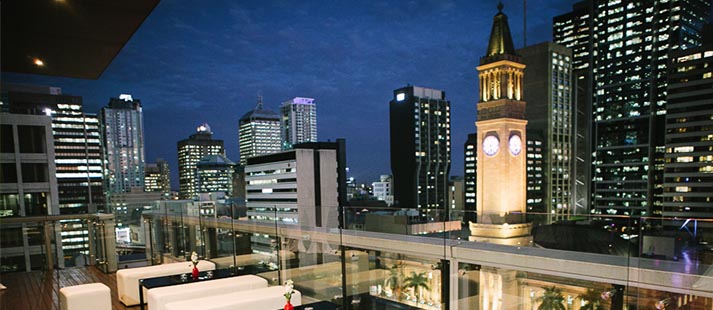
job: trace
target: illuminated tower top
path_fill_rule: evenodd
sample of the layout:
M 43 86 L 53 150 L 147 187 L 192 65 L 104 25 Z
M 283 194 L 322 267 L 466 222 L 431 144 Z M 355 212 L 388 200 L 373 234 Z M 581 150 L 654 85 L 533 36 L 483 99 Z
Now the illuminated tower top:
M 510 32 L 507 16 L 502 12 L 503 6 L 501 2 L 498 6 L 498 12 L 494 17 L 488 48 L 485 56 L 480 59 L 480 66 L 476 67 L 479 72 L 480 94 L 478 108 L 478 120 L 484 120 L 504 118 L 519 119 L 524 119 L 525 105 L 523 101 L 523 72 L 525 67 L 519 56 L 515 54 L 514 46 Z

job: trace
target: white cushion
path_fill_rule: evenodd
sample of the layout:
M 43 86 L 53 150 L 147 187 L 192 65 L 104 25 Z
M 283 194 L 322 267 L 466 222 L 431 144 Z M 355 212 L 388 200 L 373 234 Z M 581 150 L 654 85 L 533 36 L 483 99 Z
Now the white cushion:
M 64 287 L 59 290 L 60 296 L 60 310 L 112 310 L 111 299 L 111 295 L 109 287 L 101 283 L 93 283 L 87 284 Z
M 220 295 L 238 291 L 247 291 L 249 290 L 268 287 L 268 281 L 260 277 L 252 275 L 246 275 L 205 281 L 157 288 L 148 290 L 148 307 L 152 310 L 164 310 L 167 303 L 193 299 L 210 296 Z
M 139 305 L 139 300 L 138 281 L 142 279 L 186 273 L 191 273 L 192 269 L 192 263 L 187 261 L 183 262 L 166 264 L 144 267 L 125 269 L 120 270 L 116 272 L 117 288 L 119 299 L 124 305 L 128 306 Z M 196 267 L 201 271 L 215 270 L 215 266 L 212 262 L 201 260 Z
M 266 309 L 282 309 L 286 303 L 284 295 L 286 289 L 282 286 L 271 287 L 220 295 L 170 303 L 166 305 L 165 310 L 194 310 L 198 309 L 205 310 Z M 298 290 L 294 290 L 291 300 L 292 305 L 297 306 L 302 305 L 301 294 Z

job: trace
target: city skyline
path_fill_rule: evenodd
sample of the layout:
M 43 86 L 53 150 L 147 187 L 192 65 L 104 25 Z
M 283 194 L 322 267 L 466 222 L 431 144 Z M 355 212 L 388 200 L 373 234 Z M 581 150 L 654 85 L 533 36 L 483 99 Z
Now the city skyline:
M 297 93 L 319 100 L 319 135 L 323 141 L 344 137 L 350 144 L 348 159 L 350 174 L 360 182 L 370 182 L 390 171 L 388 135 L 378 134 L 388 132 L 388 102 L 394 88 L 407 84 L 426 85 L 447 91 L 453 106 L 453 155 L 452 174 L 459 175 L 463 164 L 462 146 L 473 126 L 478 92 L 475 80 L 477 62 L 485 50 L 490 20 L 498 1 L 483 3 L 414 3 L 406 5 L 386 2 L 353 7 L 346 3 L 332 3 L 328 5 L 271 3 L 252 6 L 220 4 L 210 8 L 192 8 L 161 2 L 98 81 L 3 73 L 5 82 L 52 85 L 63 88 L 64 93 L 83 96 L 87 112 L 98 111 L 108 96 L 118 93 L 131 93 L 144 101 L 147 158 L 165 157 L 173 169 L 177 168 L 174 144 L 191 133 L 197 125 L 206 122 L 211 124 L 216 138 L 226 141 L 227 158 L 238 161 L 237 124 L 239 117 L 254 106 L 254 98 L 257 93 L 263 94 L 266 108 L 276 110 L 281 102 Z M 568 12 L 575 1 L 529 1 L 528 43 L 551 40 L 552 17 Z M 516 49 L 522 47 L 522 1 L 504 1 L 504 12 L 509 15 Z M 437 47 L 415 51 L 407 48 L 424 40 L 435 42 Z M 226 23 L 233 25 L 219 31 L 215 28 Z M 359 104 L 350 104 L 349 98 L 358 98 Z M 206 51 L 200 52 L 191 48 L 200 45 Z M 176 120 L 172 122 L 160 122 L 166 118 Z M 177 184 L 177 175 L 173 175 L 173 185 Z M 193 25 L 183 22 L 190 19 Z

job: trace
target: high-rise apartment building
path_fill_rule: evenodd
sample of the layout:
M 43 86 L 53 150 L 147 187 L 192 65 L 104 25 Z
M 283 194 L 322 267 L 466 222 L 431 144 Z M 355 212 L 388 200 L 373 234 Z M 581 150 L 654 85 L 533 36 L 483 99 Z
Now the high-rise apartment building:
M 144 190 L 147 192 L 161 192 L 164 196 L 168 197 L 171 191 L 170 174 L 170 169 L 168 164 L 165 160 L 158 158 L 155 163 L 146 163 L 144 171 L 145 172 L 144 181 Z
M 257 106 L 255 109 L 248 112 L 239 119 L 239 137 L 240 159 L 240 164 L 245 165 L 247 158 L 282 151 L 280 124 L 280 116 L 276 113 L 269 110 L 263 109 L 262 97 L 259 97 Z
M 61 94 L 61 89 L 54 87 L 22 86 L 6 85 L 3 91 L 7 91 L 7 111 L 14 114 L 43 114 L 52 117 L 52 130 L 54 145 L 54 157 L 57 181 L 60 213 L 67 214 L 94 212 L 104 209 L 104 195 L 102 179 L 102 156 L 99 121 L 96 115 L 83 113 L 82 97 Z
M 282 147 L 283 150 L 291 149 L 293 144 L 308 142 L 317 142 L 317 118 L 316 105 L 313 98 L 296 97 L 281 103 L 280 112 Z
M 591 68 L 591 80 L 584 74 L 582 80 L 590 84 L 582 89 L 587 94 L 591 88 L 592 128 L 592 198 L 591 213 L 602 214 L 640 216 L 661 214 L 663 199 L 663 188 L 665 116 L 667 112 L 666 92 L 668 68 L 672 52 L 701 45 L 702 41 L 700 31 L 709 14 L 711 3 L 706 0 L 656 0 L 637 2 L 613 0 L 591 0 L 576 4 L 573 12 L 555 18 L 554 37 L 556 42 L 572 48 L 575 68 Z
M 209 155 L 201 159 L 196 165 L 196 189 L 197 193 L 222 193 L 229 197 L 233 194 L 233 180 L 235 169 L 235 163 L 227 158 L 223 155 L 217 154 L 219 155 Z
M 145 156 L 144 145 L 143 114 L 140 100 L 133 99 L 131 95 L 123 94 L 116 98 L 111 98 L 108 104 L 100 111 L 100 118 L 105 164 L 104 174 L 105 190 L 108 196 L 114 193 L 128 192 L 133 187 L 144 187 Z
M 530 179 L 530 164 L 531 160 L 528 156 L 528 212 L 535 212 L 549 215 L 548 221 L 566 220 L 572 212 L 572 197 L 571 192 L 573 180 L 571 170 L 573 152 L 572 143 L 572 117 L 573 105 L 572 54 L 571 50 L 561 45 L 549 42 L 545 42 L 517 50 L 516 53 L 522 57 L 522 61 L 526 66 L 523 83 L 524 88 L 528 90 L 526 112 L 528 137 L 536 137 L 540 138 L 541 157 L 542 171 L 537 172 L 542 176 L 542 183 L 537 189 L 529 187 Z M 540 206 L 536 207 L 529 200 L 536 195 L 542 198 Z
M 478 147 L 477 142 L 477 133 L 472 133 L 467 135 L 467 139 L 464 145 L 464 178 L 463 176 L 464 184 L 464 214 L 463 216 L 464 222 L 476 222 L 477 220 L 476 212 L 477 208 L 476 198 L 477 178 L 477 151 Z
M 667 91 L 667 105 L 665 142 L 666 146 L 663 191 L 663 216 L 683 218 L 713 218 L 713 136 L 713 66 L 713 44 L 707 44 L 701 47 L 672 52 Z
M 390 103 L 390 133 L 391 165 L 393 177 L 395 203 L 402 208 L 414 208 L 419 209 L 422 219 L 442 220 L 446 217 L 449 173 L 451 160 L 450 131 L 450 102 L 446 100 L 444 91 L 435 89 L 415 86 L 408 86 L 394 90 L 394 96 Z
M 179 192 L 180 199 L 193 199 L 197 193 L 196 184 L 196 164 L 203 158 L 210 155 L 225 155 L 223 140 L 216 140 L 212 138 L 212 132 L 210 126 L 205 123 L 197 127 L 196 132 L 188 137 L 190 138 L 179 141 L 177 145 L 178 153 Z

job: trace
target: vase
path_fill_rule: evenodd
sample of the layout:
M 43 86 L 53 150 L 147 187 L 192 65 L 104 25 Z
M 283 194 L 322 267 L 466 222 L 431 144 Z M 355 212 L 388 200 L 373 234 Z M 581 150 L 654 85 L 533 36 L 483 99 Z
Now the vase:
M 287 302 L 283 309 L 286 310 L 294 310 L 294 306 L 290 303 L 290 300 L 287 300 Z
M 192 272 L 192 276 L 193 280 L 198 280 L 199 275 L 199 271 L 197 267 L 194 265 Z

